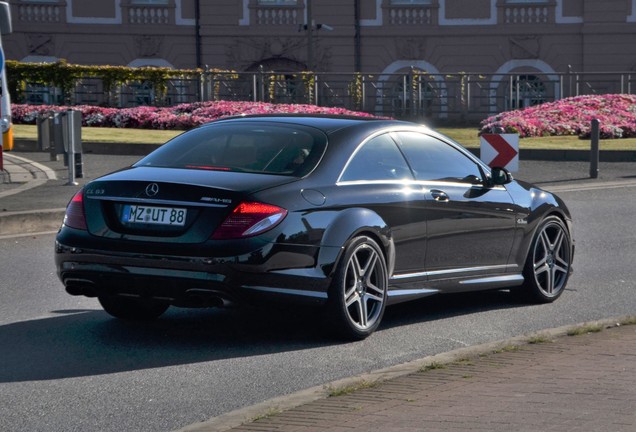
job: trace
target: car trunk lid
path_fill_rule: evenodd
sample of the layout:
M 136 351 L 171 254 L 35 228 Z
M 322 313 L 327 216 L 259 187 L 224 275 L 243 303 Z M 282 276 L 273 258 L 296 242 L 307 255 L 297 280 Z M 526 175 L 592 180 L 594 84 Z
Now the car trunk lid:
M 208 240 L 214 231 L 238 204 L 257 191 L 293 181 L 295 177 L 201 170 L 146 167 L 138 167 L 119 171 L 92 182 L 85 188 L 84 201 L 88 231 L 95 236 L 135 240 L 187 243 L 198 243 Z

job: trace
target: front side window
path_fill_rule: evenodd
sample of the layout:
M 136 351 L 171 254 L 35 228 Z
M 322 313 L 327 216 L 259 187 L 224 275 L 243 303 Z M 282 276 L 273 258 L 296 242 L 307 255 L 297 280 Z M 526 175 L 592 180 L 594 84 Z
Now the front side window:
M 400 146 L 413 170 L 416 180 L 431 181 L 449 181 L 475 184 L 483 177 L 477 163 L 450 145 L 428 135 L 415 132 L 401 132 L 396 134 L 399 139 Z
M 369 181 L 386 180 L 413 179 L 409 167 L 394 141 L 387 133 L 371 139 L 360 148 L 354 155 L 341 176 L 340 181 Z

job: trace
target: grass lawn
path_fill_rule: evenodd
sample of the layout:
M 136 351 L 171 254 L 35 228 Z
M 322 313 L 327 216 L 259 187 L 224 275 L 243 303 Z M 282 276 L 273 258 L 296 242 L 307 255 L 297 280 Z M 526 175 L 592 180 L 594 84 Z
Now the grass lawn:
M 86 142 L 110 142 L 159 144 L 167 141 L 184 131 L 174 131 L 139 129 L 105 128 L 99 128 L 83 127 L 82 132 L 82 140 Z M 529 138 L 520 140 L 520 148 L 525 149 L 552 149 L 585 150 L 590 148 L 590 141 L 570 136 L 557 136 L 553 137 Z M 452 138 L 466 147 L 479 148 L 479 142 L 476 128 L 439 128 L 438 131 Z M 636 137 L 627 139 L 601 140 L 600 148 L 604 150 L 636 150 Z M 14 138 L 21 139 L 37 140 L 37 130 L 35 125 L 14 125 Z
M 82 141 L 89 142 L 110 142 L 156 144 L 165 142 L 184 131 L 149 130 L 144 129 L 106 128 L 90 127 L 82 127 Z M 35 125 L 13 125 L 15 139 L 20 139 L 37 140 L 37 129 Z

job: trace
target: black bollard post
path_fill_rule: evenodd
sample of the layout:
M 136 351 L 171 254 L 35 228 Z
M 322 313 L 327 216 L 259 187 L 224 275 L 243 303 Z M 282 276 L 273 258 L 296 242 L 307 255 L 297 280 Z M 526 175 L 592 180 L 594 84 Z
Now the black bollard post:
M 599 143 L 600 135 L 599 120 L 593 119 L 591 123 L 591 142 L 590 165 L 590 178 L 598 178 L 599 166 Z

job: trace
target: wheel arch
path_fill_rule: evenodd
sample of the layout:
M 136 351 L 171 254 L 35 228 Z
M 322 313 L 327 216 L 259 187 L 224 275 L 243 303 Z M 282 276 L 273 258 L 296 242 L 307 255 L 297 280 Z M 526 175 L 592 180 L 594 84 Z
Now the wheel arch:
M 554 208 L 545 215 L 543 219 L 552 216 L 559 218 L 566 228 L 569 236 L 570 244 L 570 264 L 571 266 L 574 258 L 575 244 L 573 229 L 573 225 L 571 216 L 568 211 L 564 211 L 561 207 Z M 533 238 L 536 233 L 536 228 L 533 236 Z
M 573 242 L 572 221 L 572 217 L 569 209 L 563 200 L 557 195 L 531 185 L 521 182 L 520 185 L 524 187 L 525 191 L 522 195 L 530 198 L 526 201 L 519 203 L 524 209 L 523 222 L 526 226 L 523 230 L 519 245 L 514 252 L 513 261 L 522 266 L 529 251 L 533 240 L 540 226 L 545 219 L 551 216 L 558 217 L 564 224 L 568 230 L 572 244 Z
M 564 210 L 563 208 L 550 206 L 550 208 L 538 215 L 530 221 L 528 221 L 530 227 L 523 236 L 522 244 L 517 251 L 516 257 L 516 261 L 523 269 L 523 266 L 532 246 L 532 243 L 539 229 L 545 220 L 550 217 L 556 217 L 563 223 L 567 230 L 570 238 L 571 248 L 571 261 L 574 256 L 574 242 L 572 230 L 572 221 L 569 212 Z
M 362 208 L 349 208 L 340 213 L 326 228 L 322 239 L 318 261 L 326 276 L 332 277 L 337 265 L 343 254 L 346 244 L 353 238 L 363 235 L 370 237 L 378 244 L 384 256 L 387 267 L 388 275 L 392 274 L 395 261 L 395 249 L 390 227 L 379 215 L 370 209 Z

